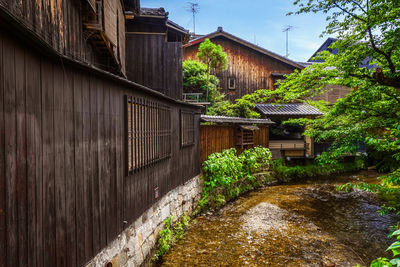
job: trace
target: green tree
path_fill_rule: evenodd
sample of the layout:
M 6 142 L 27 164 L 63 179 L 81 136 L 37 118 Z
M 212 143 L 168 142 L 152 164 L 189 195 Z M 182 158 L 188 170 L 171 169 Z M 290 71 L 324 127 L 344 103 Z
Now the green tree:
M 374 186 L 364 184 L 357 187 L 375 192 L 382 196 L 391 195 L 389 205 L 385 210 L 399 210 L 400 206 L 399 196 L 400 174 L 400 21 L 400 1 L 396 0 L 297 0 L 293 3 L 300 8 L 294 14 L 323 12 L 326 16 L 328 24 L 323 34 L 336 35 L 339 40 L 330 46 L 338 53 L 334 55 L 326 51 L 319 54 L 315 58 L 324 61 L 310 66 L 300 72 L 296 71 L 280 83 L 280 87 L 274 93 L 282 102 L 299 101 L 310 101 L 313 97 L 325 92 L 328 84 L 334 84 L 346 86 L 353 89 L 347 96 L 340 100 L 331 107 L 326 105 L 326 114 L 321 118 L 307 122 L 309 126 L 305 134 L 313 137 L 317 140 L 333 140 L 332 149 L 327 153 L 323 153 L 319 159 L 320 164 L 332 164 L 343 155 L 356 152 L 365 141 L 372 153 L 383 153 L 391 159 L 389 169 L 393 171 L 382 178 L 382 184 Z M 394 261 L 384 266 L 391 266 L 400 261 L 396 250 Z M 380 267 L 378 259 L 371 264 Z M 384 163 L 388 163 L 386 156 Z
M 334 140 L 334 148 L 331 153 L 325 155 L 321 160 L 331 160 L 349 152 L 356 152 L 364 140 L 376 150 L 384 150 L 392 155 L 399 165 L 398 159 L 400 150 L 397 132 L 400 119 L 400 18 L 400 2 L 395 0 L 297 0 L 293 3 L 301 8 L 295 14 L 322 12 L 328 14 L 326 18 L 329 23 L 323 34 L 336 34 L 339 40 L 330 46 L 338 52 L 335 56 L 326 51 L 316 56 L 324 63 L 313 64 L 300 72 L 296 71 L 281 82 L 280 86 L 275 92 L 283 102 L 296 101 L 304 101 L 322 93 L 326 90 L 326 85 L 331 84 L 343 85 L 354 89 L 351 93 L 336 103 L 323 118 L 311 122 L 313 126 L 307 133 L 318 140 L 325 139 Z M 387 146 L 383 146 L 381 139 L 392 144 Z
M 207 65 L 206 74 L 206 81 L 207 79 L 206 86 L 206 98 L 208 101 L 209 89 L 209 81 L 211 70 L 218 70 L 223 71 L 227 69 L 228 65 L 228 61 L 227 54 L 223 50 L 221 45 L 217 45 L 213 43 L 208 39 L 207 39 L 199 45 L 199 51 L 196 56 L 200 59 L 200 61 Z
M 192 60 L 187 60 L 183 62 L 183 88 L 185 93 L 201 93 L 206 92 L 207 84 L 207 66 L 203 63 L 198 61 Z M 214 101 L 218 94 L 217 89 L 219 82 L 218 78 L 213 75 L 209 75 L 208 80 L 208 86 L 210 93 L 210 98 Z M 205 98 L 200 100 L 206 100 Z

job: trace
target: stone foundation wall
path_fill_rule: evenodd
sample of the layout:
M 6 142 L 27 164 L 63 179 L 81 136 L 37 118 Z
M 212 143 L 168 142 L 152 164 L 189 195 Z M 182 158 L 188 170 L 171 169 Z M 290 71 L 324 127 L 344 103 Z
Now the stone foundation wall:
M 163 227 L 162 223 L 168 216 L 172 215 L 175 220 L 185 214 L 191 214 L 200 199 L 201 193 L 201 186 L 200 177 L 196 176 L 181 186 L 171 191 L 161 199 L 152 207 L 145 212 L 131 225 L 112 242 L 91 260 L 86 266 L 89 267 L 99 266 L 104 267 L 109 261 L 114 267 L 123 266 L 140 266 L 149 255 L 156 244 L 159 233 Z

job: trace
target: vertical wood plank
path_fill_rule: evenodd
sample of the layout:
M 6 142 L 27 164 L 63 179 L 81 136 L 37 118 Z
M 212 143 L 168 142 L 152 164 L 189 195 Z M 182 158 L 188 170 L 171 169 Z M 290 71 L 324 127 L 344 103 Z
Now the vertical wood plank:
M 85 230 L 85 262 L 93 256 L 93 250 L 92 221 L 92 199 L 91 176 L 92 169 L 91 166 L 90 141 L 91 128 L 90 119 L 90 113 L 91 109 L 90 102 L 90 76 L 84 76 L 82 83 L 82 92 L 83 126 L 83 155 L 84 157 L 83 162 L 84 174 L 83 178 L 84 184 L 83 192 L 84 202 L 84 208 L 85 220 L 84 224 Z
M 17 172 L 16 159 L 16 136 L 17 132 L 16 127 L 16 111 L 15 107 L 16 103 L 15 65 L 15 51 L 13 45 L 10 41 L 4 40 L 3 45 L 3 58 L 4 62 L 7 62 L 7 66 L 4 70 L 4 122 L 6 131 L 5 132 L 5 177 L 7 177 L 6 184 L 6 191 L 7 237 L 7 262 L 6 266 L 18 266 L 18 225 L 16 181 Z
M 97 142 L 99 154 L 98 156 L 99 176 L 99 216 L 100 238 L 100 246 L 101 248 L 105 246 L 107 241 L 106 235 L 107 233 L 106 206 L 105 199 L 105 190 L 106 192 L 105 183 L 106 175 L 105 158 L 106 148 L 105 139 L 106 135 L 104 110 L 105 105 L 104 88 L 104 84 L 98 81 L 97 107 L 98 125 L 98 137 Z
M 6 223 L 6 193 L 5 158 L 6 153 L 4 141 L 5 141 L 5 116 L 4 101 L 5 97 L 4 92 L 4 71 L 5 61 L 3 61 L 3 40 L 4 36 L 3 33 L 0 33 L 0 66 L 4 67 L 0 67 L 0 251 L 4 251 L 0 255 L 0 266 L 6 266 L 7 262 L 7 246 Z
M 27 253 L 27 181 L 26 138 L 26 116 L 25 93 L 26 95 L 25 86 L 25 58 L 24 51 L 19 46 L 15 46 L 15 62 L 16 84 L 16 97 L 17 131 L 17 182 L 18 220 L 18 245 L 19 265 L 24 266 L 28 264 Z
M 54 65 L 47 62 L 43 62 L 42 76 L 43 94 L 42 98 L 43 128 L 43 152 L 44 156 L 43 163 L 43 172 L 44 194 L 43 198 L 44 206 L 44 222 L 43 226 L 44 232 L 44 262 L 52 266 L 56 264 L 55 258 L 56 253 L 55 240 L 56 236 L 55 231 L 55 197 L 54 193 L 55 185 L 55 174 L 54 170 L 55 166 L 54 158 L 55 154 L 54 137 L 54 79 L 53 75 Z
M 65 118 L 64 97 L 63 93 L 64 89 L 64 74 L 61 68 L 54 68 L 54 75 L 54 128 L 55 156 L 54 160 L 55 164 L 55 189 L 56 223 L 56 248 L 57 258 L 56 260 L 57 266 L 66 266 L 68 254 L 66 247 L 66 233 L 67 229 L 66 220 L 66 179 L 71 179 L 71 177 L 65 177 L 65 139 L 64 132 Z
M 77 265 L 80 266 L 84 264 L 85 246 L 84 238 L 86 237 L 84 232 L 85 228 L 84 207 L 83 209 L 84 200 L 83 191 L 84 187 L 83 180 L 84 180 L 83 173 L 83 127 L 82 104 L 82 75 L 79 73 L 75 73 L 74 78 L 74 136 L 75 144 L 74 148 L 75 152 L 75 170 L 76 188 L 75 186 L 76 194 L 75 206 L 76 210 L 76 240 L 77 246 Z
M 112 189 L 111 174 L 111 135 L 110 137 L 111 132 L 110 125 L 111 127 L 110 106 L 110 85 L 107 81 L 104 85 L 104 114 L 103 112 L 104 120 L 104 146 L 105 144 L 104 153 L 104 179 L 105 207 L 104 205 L 105 210 L 106 232 L 106 243 L 112 241 L 112 227 L 114 219 L 112 215 L 112 204 L 113 200 L 112 195 L 113 187 Z
M 92 206 L 93 246 L 94 253 L 100 251 L 100 223 L 99 210 L 100 206 L 99 195 L 99 152 L 98 139 L 99 135 L 98 114 L 98 102 L 99 86 L 97 82 L 96 77 L 91 76 L 90 83 L 90 128 L 91 132 L 90 137 L 90 149 L 91 161 L 90 163 L 92 171 L 91 174 L 91 178 L 92 200 L 91 199 Z
M 66 222 L 67 226 L 66 241 L 66 245 L 68 253 L 67 262 L 67 266 L 76 266 L 77 262 L 76 257 L 77 253 L 76 234 L 76 224 L 75 220 L 76 212 L 75 204 L 76 198 L 76 189 L 74 143 L 75 143 L 74 136 L 74 72 L 67 70 L 64 74 L 64 86 L 63 95 L 65 114 L 64 132 L 65 136 L 65 152 L 64 157 L 65 163 L 66 191 Z
M 117 155 L 116 148 L 116 122 L 115 118 L 116 108 L 117 101 L 115 100 L 116 88 L 110 84 L 110 102 L 109 100 L 110 108 L 110 114 L 109 118 L 110 122 L 110 179 L 110 189 L 111 201 L 109 207 L 111 210 L 111 231 L 110 233 L 112 238 L 118 234 L 118 213 L 119 205 L 117 187 L 118 179 L 116 170 L 117 168 L 116 163 L 117 163 L 116 159 Z
M 28 237 L 27 241 L 28 245 L 28 260 L 31 266 L 36 267 L 34 266 L 42 265 L 38 259 L 41 249 L 41 243 L 38 237 L 38 228 L 41 227 L 40 219 L 41 209 L 41 199 L 37 199 L 37 192 L 41 186 L 39 179 L 41 179 L 40 171 L 41 169 L 41 158 L 40 154 L 41 134 L 41 97 L 40 74 L 40 62 L 38 58 L 26 52 L 26 70 L 31 70 L 26 72 L 26 92 L 27 122 L 26 126 L 27 134 L 27 176 L 28 208 Z

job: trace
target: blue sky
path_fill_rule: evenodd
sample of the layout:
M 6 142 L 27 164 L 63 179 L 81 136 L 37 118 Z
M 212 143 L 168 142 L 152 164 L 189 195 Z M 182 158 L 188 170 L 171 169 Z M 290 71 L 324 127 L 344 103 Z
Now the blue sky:
M 200 11 L 196 17 L 196 34 L 206 34 L 216 31 L 218 26 L 222 26 L 224 30 L 241 38 L 256 44 L 281 55 L 286 55 L 286 40 L 285 33 L 282 31 L 285 25 L 290 25 L 295 26 L 289 34 L 289 58 L 298 61 L 306 61 L 317 50 L 327 37 L 319 37 L 326 25 L 325 18 L 322 14 L 311 14 L 286 16 L 287 13 L 295 10 L 291 0 L 187 0 L 141 0 L 141 7 L 164 7 L 169 13 L 169 18 L 180 25 L 193 32 L 193 21 L 191 13 L 187 11 L 188 1 L 197 2 L 200 6 Z

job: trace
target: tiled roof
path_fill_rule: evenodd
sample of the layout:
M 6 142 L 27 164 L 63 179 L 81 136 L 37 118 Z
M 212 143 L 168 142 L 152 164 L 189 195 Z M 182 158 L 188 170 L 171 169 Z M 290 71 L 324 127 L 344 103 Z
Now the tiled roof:
M 164 8 L 141 8 L 140 11 L 140 15 L 143 16 L 166 16 L 168 15 L 168 11 L 167 13 Z
M 201 121 L 203 122 L 220 123 L 224 123 L 243 124 L 274 124 L 274 122 L 269 119 L 263 119 L 247 118 L 235 117 L 219 116 L 201 115 Z
M 315 116 L 322 115 L 324 114 L 321 112 L 316 108 L 310 105 L 304 104 L 256 104 L 256 109 L 262 113 L 264 115 L 270 116 L 275 115 L 281 115 L 279 116 L 286 115 L 307 116 L 307 115 L 311 116 Z

